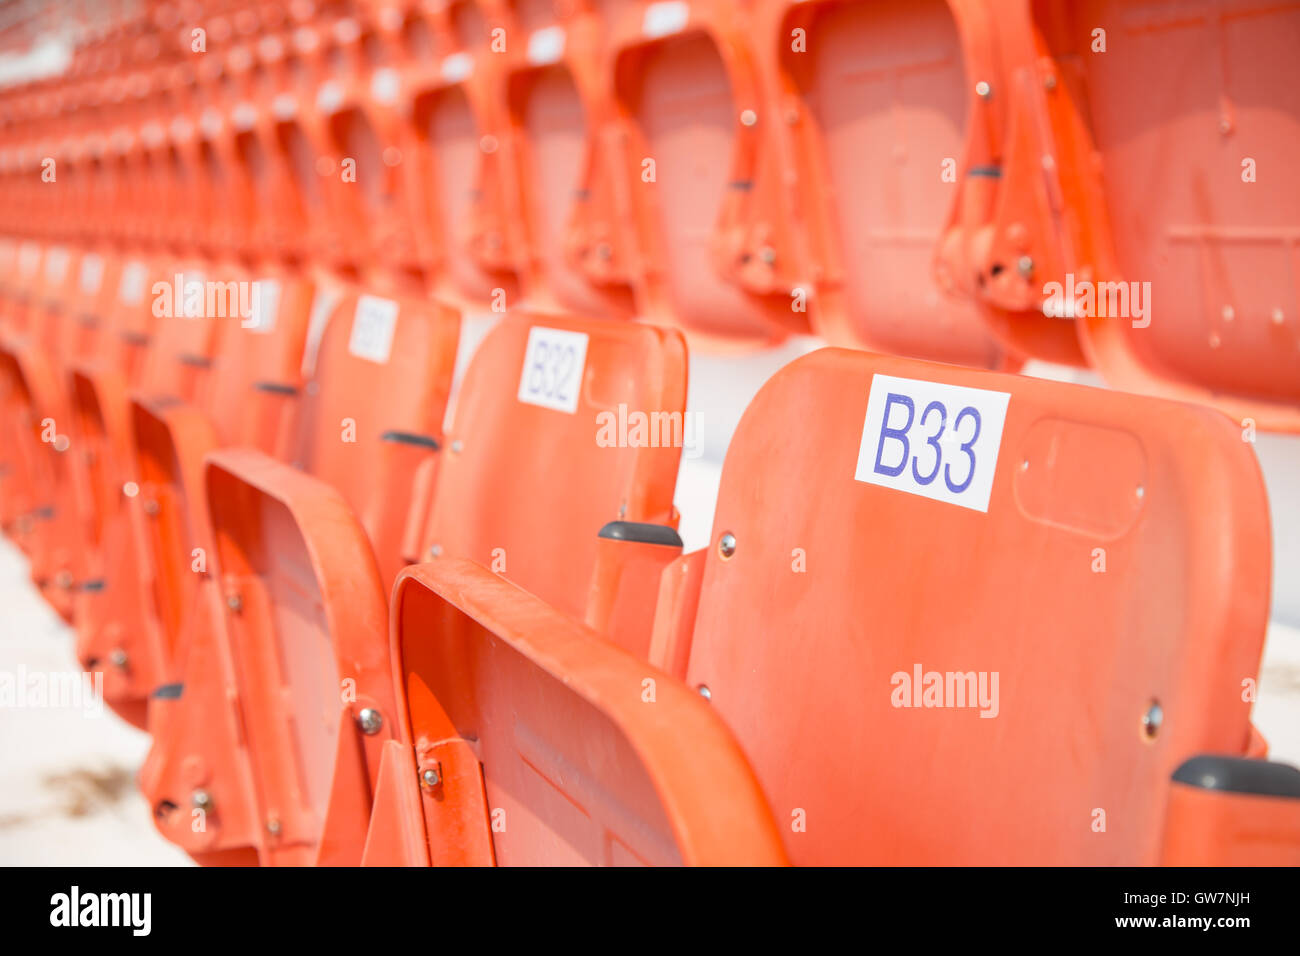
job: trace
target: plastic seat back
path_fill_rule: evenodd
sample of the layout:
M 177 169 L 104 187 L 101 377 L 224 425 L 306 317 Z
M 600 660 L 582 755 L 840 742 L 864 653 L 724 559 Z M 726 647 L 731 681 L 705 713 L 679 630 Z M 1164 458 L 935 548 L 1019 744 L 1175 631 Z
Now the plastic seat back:
M 72 317 L 67 306 L 75 290 L 72 280 L 76 261 L 73 248 L 58 242 L 47 247 L 43 257 L 38 286 L 33 304 L 37 321 L 32 341 L 39 345 L 50 359 L 61 365 L 68 358 L 62 351 Z
M 293 275 L 263 275 L 249 280 L 251 315 L 246 318 L 229 318 L 221 321 L 212 375 L 199 399 L 199 406 L 210 416 L 220 444 L 259 448 L 270 454 L 280 454 L 293 424 L 289 415 L 301 390 L 302 360 L 314 290 L 311 282 Z
M 680 446 L 619 443 L 616 426 L 602 446 L 596 412 L 616 403 L 654 411 L 667 404 L 680 415 L 685 396 L 685 355 L 680 336 L 673 331 L 580 320 L 508 318 L 484 341 L 463 383 L 453 435 L 439 434 L 455 337 L 437 338 L 433 318 L 403 335 L 399 317 L 387 365 L 379 365 L 384 302 L 364 296 L 340 307 L 323 344 L 304 428 L 313 438 L 301 454 L 303 468 L 339 489 L 324 489 L 297 473 L 223 455 L 209 457 L 208 492 L 224 589 L 240 594 L 238 611 L 226 617 L 258 805 L 284 827 L 261 847 L 265 859 L 279 864 L 356 859 L 370 814 L 369 787 L 379 770 L 379 744 L 399 726 L 385 629 L 392 564 L 388 522 L 371 529 L 375 508 L 406 516 L 413 535 L 426 508 L 432 474 L 405 472 L 401 487 L 378 478 L 390 447 L 441 443 L 441 454 L 424 453 L 437 470 L 437 495 L 428 529 L 440 553 L 468 557 L 526 583 L 569 614 L 581 614 L 602 524 L 616 516 L 669 518 Z M 360 445 L 335 452 L 342 417 Z M 365 709 L 383 718 L 370 732 L 356 729 Z M 354 682 L 355 698 L 339 700 L 343 680 Z M 442 382 L 426 382 L 445 355 Z M 367 534 L 379 559 L 377 565 L 364 553 Z M 555 571 L 557 548 L 565 553 L 564 571 Z M 345 519 L 346 501 L 361 521 Z
M 457 50 L 439 60 L 439 74 L 424 81 L 413 91 L 412 112 L 417 138 L 414 144 L 425 189 L 421 200 L 433 224 L 431 254 L 438 293 L 461 303 L 481 307 L 488 303 L 496 312 L 516 304 L 517 280 L 514 271 L 515 259 L 505 215 L 502 146 L 497 85 L 499 78 L 498 57 L 487 50 L 488 35 L 475 36 L 476 46 Z
M 32 576 L 55 608 L 66 617 L 71 613 L 70 589 L 74 578 L 71 568 L 82 544 L 78 539 L 74 454 L 67 454 L 71 447 L 72 420 L 66 371 L 68 364 L 85 346 L 76 340 L 86 327 L 77 310 L 78 288 L 74 274 L 79 258 L 73 248 L 53 243 L 45 250 L 40 286 L 33 304 L 34 327 L 19 340 L 12 342 L 15 397 L 24 397 L 26 407 L 18 413 L 31 422 L 35 439 L 25 470 L 31 493 L 32 517 L 41 519 L 30 526 L 34 534 L 19 541 L 29 552 Z
M 132 426 L 139 493 L 147 505 L 139 541 L 152 574 L 145 592 L 146 612 L 157 617 L 168 659 L 177 663 L 182 643 L 180 635 L 184 617 L 197 604 L 194 548 L 209 552 L 213 546 L 202 489 L 202 458 L 215 447 L 252 447 L 272 455 L 284 454 L 293 428 L 297 401 L 301 390 L 300 373 L 312 288 L 302 280 L 262 278 L 249 287 L 250 317 L 233 316 L 216 319 L 218 343 L 211 372 L 193 404 L 181 409 L 173 398 L 139 398 L 133 403 Z
M 316 102 L 332 152 L 356 167 L 344 170 L 343 181 L 355 184 L 339 191 L 340 211 L 346 223 L 344 238 L 353 246 L 349 253 L 369 279 L 376 273 L 387 276 L 397 269 L 417 287 L 428 264 L 421 256 L 427 254 L 429 244 L 424 231 L 429 225 L 417 199 L 423 186 L 414 170 L 419 164 L 413 154 L 415 132 L 410 117 L 411 74 L 425 67 L 422 61 L 414 57 L 399 8 L 369 9 L 363 4 L 360 18 L 337 23 L 334 33 L 340 44 L 337 58 L 343 66 L 330 69 L 330 79 L 317 89 Z
M 334 254 L 337 232 L 332 187 L 319 172 L 317 150 L 322 149 L 310 135 L 311 126 L 290 117 L 277 117 L 269 151 L 275 172 L 276 204 L 268 215 L 277 219 L 282 218 L 302 224 L 299 231 L 281 230 L 275 232 L 278 250 L 289 256 L 319 260 Z
M 1258 466 L 1235 425 L 1208 409 L 1089 388 L 830 349 L 812 353 L 781 370 L 754 399 L 732 440 L 724 470 L 686 676 L 734 731 L 762 783 L 792 862 L 808 864 L 1155 863 L 1170 773 L 1196 752 L 1244 754 L 1251 731 L 1241 681 L 1256 674 L 1268 612 L 1270 544 L 1267 504 Z
M 364 780 L 365 767 L 354 747 L 356 711 L 372 705 L 391 718 L 390 689 L 382 689 L 383 702 L 359 703 L 340 697 L 340 679 L 372 687 L 371 669 L 390 675 L 386 630 L 387 590 L 401 563 L 399 544 L 413 490 L 425 486 L 436 463 L 459 331 L 455 310 L 421 300 L 394 300 L 350 292 L 336 307 L 308 364 L 312 374 L 303 390 L 296 440 L 285 457 L 295 468 L 249 448 L 223 448 L 207 453 L 203 463 L 204 501 L 214 544 L 211 582 L 203 594 L 204 608 L 220 615 L 214 620 L 200 613 L 187 640 L 183 698 L 155 712 L 168 725 L 143 777 L 152 802 L 176 802 L 189 788 L 187 766 L 195 758 L 214 768 L 207 786 L 226 816 L 220 830 L 196 837 L 184 832 L 183 822 L 170 817 L 162 824 L 169 837 L 194 850 L 257 848 L 264 862 L 307 864 L 319 858 L 345 859 L 349 848 L 323 829 L 330 813 L 346 828 L 355 816 L 363 828 L 367 811 L 343 812 L 336 799 L 358 793 L 348 784 Z M 238 711 L 214 721 L 211 703 L 238 694 Z M 272 831 L 246 822 L 273 818 L 284 828 Z
M 113 364 L 90 363 L 72 371 L 73 407 L 79 455 L 73 458 L 80 480 L 83 527 L 89 529 L 72 606 L 78 629 L 78 656 L 89 670 L 102 660 L 118 661 L 108 673 L 105 698 L 131 720 L 143 723 L 146 697 L 167 675 L 168 655 L 143 599 L 147 590 L 141 586 L 151 572 L 138 528 L 158 508 L 157 518 L 170 524 L 177 512 L 156 500 L 142 497 L 133 421 L 137 401 L 170 406 L 194 401 L 210 376 L 219 323 L 240 321 L 225 315 L 231 307 L 225 281 L 215 280 L 213 272 L 187 265 L 153 263 L 129 277 L 124 273 L 122 284 L 142 291 L 139 304 L 122 305 L 117 333 L 123 358 L 134 360 L 140 352 L 138 375 Z M 178 575 L 188 563 L 163 570 Z
M 1300 150 L 1300 68 L 1291 54 L 1300 35 L 1300 5 L 1241 0 L 1225 5 L 1218 16 L 1187 16 L 1175 9 L 1134 10 L 1122 3 L 1093 0 L 1066 8 L 1035 3 L 1036 25 L 1063 83 L 1047 100 L 1058 136 L 1077 135 L 1094 181 L 1078 203 L 1103 220 L 1099 240 L 1087 249 L 1095 274 L 1078 276 L 1064 289 L 1097 369 L 1115 385 L 1213 404 L 1237 418 L 1250 417 L 1262 428 L 1300 432 L 1300 310 L 1293 277 L 1295 235 L 1300 223 L 1300 191 L 1291 175 L 1271 175 Z
M 145 357 L 138 386 L 142 393 L 190 400 L 194 398 L 211 369 L 218 322 L 239 320 L 216 315 L 219 301 L 225 301 L 224 282 L 202 268 L 178 267 L 165 276 L 151 275 L 146 322 L 150 324 L 152 334 L 148 353 Z
M 67 326 L 61 348 L 69 364 L 85 361 L 109 346 L 106 317 L 111 310 L 120 277 L 122 265 L 120 257 L 89 248 L 79 258 L 72 281 L 76 285 L 69 301 L 72 322 Z
M 514 162 L 508 182 L 517 211 L 512 217 L 520 233 L 517 245 L 523 289 L 528 306 L 602 315 L 627 316 L 635 310 L 631 289 L 622 275 L 626 270 L 626 243 L 610 202 L 610 111 L 603 72 L 603 21 L 595 14 L 583 11 L 557 17 L 548 4 L 515 4 L 527 41 L 515 47 L 504 79 L 505 117 Z
M 15 310 L 18 291 L 18 281 L 19 277 L 18 262 L 21 243 L 12 237 L 6 236 L 0 239 L 0 333 L 7 332 L 11 315 Z M 5 175 L 4 182 L 8 182 L 9 176 Z
M 11 295 L 9 310 L 9 320 L 10 332 L 24 332 L 29 330 L 36 294 L 41 281 L 41 268 L 46 251 L 40 242 L 29 238 L 18 242 L 13 277 L 10 285 Z
M 459 330 L 459 317 L 453 308 L 434 303 L 351 294 L 339 302 L 322 337 L 312 378 L 305 387 L 296 448 L 289 458 L 294 464 L 338 490 L 364 525 L 382 566 L 389 569 L 389 580 L 400 564 L 400 543 L 410 488 L 388 489 L 383 478 L 402 447 L 435 448 L 442 444 L 441 429 L 451 382 Z
M 155 265 L 144 257 L 124 256 L 115 275 L 112 290 L 98 319 L 101 327 L 97 352 L 73 363 L 71 376 L 73 426 L 80 448 L 79 467 L 84 470 L 84 487 L 89 491 L 81 505 L 85 514 L 90 550 L 98 550 L 106 514 L 116 505 L 129 455 L 126 439 L 130 434 L 122 410 L 104 406 L 117 400 L 113 396 L 140 382 L 151 353 L 152 316 L 150 290 Z
M 151 342 L 152 319 L 150 287 L 156 273 L 164 268 L 146 256 L 129 256 L 124 258 L 118 278 L 116 296 L 109 314 L 104 318 L 109 327 L 106 339 L 106 349 L 94 358 L 95 364 L 119 370 L 130 384 L 136 384 L 142 375 Z
M 69 423 L 66 419 L 66 395 L 60 373 L 67 356 L 63 349 L 72 320 L 67 304 L 69 295 L 68 280 L 74 253 L 65 245 L 55 243 L 41 248 L 33 244 L 23 244 L 19 263 L 32 271 L 24 283 L 23 327 L 17 328 L 0 342 L 6 359 L 0 375 L 5 379 L 9 399 L 15 403 L 14 412 L 24 424 L 30 426 L 34 447 L 27 452 L 25 466 L 17 463 L 22 454 L 11 445 L 5 449 L 5 468 L 39 497 L 53 493 L 46 451 L 56 447 L 54 437 L 49 434 L 49 422 L 66 436 Z M 58 446 L 59 452 L 67 448 L 66 437 Z
M 488 334 L 467 373 L 425 538 L 429 562 L 400 576 L 392 625 L 399 658 L 395 663 L 410 706 L 405 752 L 399 746 L 385 761 L 413 760 L 422 772 L 436 768 L 440 783 L 424 788 L 414 827 L 396 839 L 415 847 L 414 862 L 475 864 L 666 863 L 713 858 L 710 840 L 677 848 L 678 805 L 664 804 L 658 772 L 676 734 L 717 745 L 720 775 L 738 787 L 754 785 L 732 742 L 687 693 L 675 687 L 666 693 L 659 725 L 644 737 L 624 725 L 638 711 L 617 691 L 645 678 L 647 666 L 579 622 L 586 608 L 602 527 L 611 520 L 676 525 L 672 502 L 682 439 L 667 422 L 680 422 L 685 399 L 686 359 L 683 336 L 672 328 L 515 314 Z M 737 823 L 760 860 L 776 846 L 768 821 Z M 390 792 L 411 800 L 414 790 L 410 776 L 387 782 Z M 583 679 L 567 680 L 561 660 L 593 666 Z M 377 828 L 370 860 L 392 851 Z M 599 752 L 599 766 L 574 776 L 585 755 Z M 381 800 L 375 819 L 397 823 Z M 704 795 L 693 791 L 683 802 L 693 804 Z
M 446 555 L 469 558 L 505 576 L 568 614 L 583 615 L 599 529 L 609 521 L 621 520 L 676 525 L 672 502 L 683 438 L 686 379 L 686 346 L 678 332 L 653 326 L 551 316 L 510 316 L 488 334 L 466 374 L 419 557 Z
M 785 249 L 785 228 L 779 205 L 766 202 L 776 169 L 763 117 L 769 112 L 762 98 L 753 51 L 732 3 L 653 2 L 623 5 L 615 18 L 610 38 L 611 95 L 621 122 L 613 134 L 624 137 L 619 186 L 636 239 L 639 263 L 634 269 L 640 312 L 659 322 L 680 325 L 704 346 L 723 348 L 779 340 L 791 331 L 807 331 L 806 313 L 796 308 L 790 258 Z
M 934 257 L 957 194 L 958 164 L 964 162 L 972 96 L 958 23 L 945 0 L 888 3 L 842 2 L 788 5 L 766 27 L 773 36 L 772 78 L 783 78 L 791 93 L 788 119 L 780 124 L 793 142 L 794 161 L 810 210 L 812 268 L 817 294 L 814 325 L 833 344 L 988 368 L 1005 367 L 1009 358 L 984 321 L 978 301 L 959 298 L 941 287 L 934 274 Z

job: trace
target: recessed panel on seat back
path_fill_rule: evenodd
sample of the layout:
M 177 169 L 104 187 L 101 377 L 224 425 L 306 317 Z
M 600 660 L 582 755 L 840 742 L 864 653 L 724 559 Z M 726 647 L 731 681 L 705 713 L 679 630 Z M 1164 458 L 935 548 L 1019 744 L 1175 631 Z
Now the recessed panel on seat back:
M 1249 728 L 1241 681 L 1256 674 L 1268 611 L 1270 558 L 1267 506 L 1258 466 L 1234 425 L 1208 409 L 1071 385 L 829 349 L 810 354 L 784 369 L 759 393 L 737 429 L 724 468 L 687 675 L 735 732 L 766 792 L 792 861 L 805 864 L 1154 863 L 1169 774 L 1189 754 L 1246 752 Z

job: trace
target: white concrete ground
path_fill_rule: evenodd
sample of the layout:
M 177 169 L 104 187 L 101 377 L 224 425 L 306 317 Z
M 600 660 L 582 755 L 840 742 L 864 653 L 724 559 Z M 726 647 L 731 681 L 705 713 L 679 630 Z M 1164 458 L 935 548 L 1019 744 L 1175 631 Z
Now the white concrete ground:
M 153 829 L 148 805 L 135 786 L 135 775 L 148 750 L 148 736 L 115 716 L 107 707 L 0 707 L 0 865 L 186 865 L 190 858 L 166 841 Z M 0 537 L 0 673 L 76 674 L 80 669 L 73 652 L 73 634 L 30 582 L 27 560 L 10 542 Z

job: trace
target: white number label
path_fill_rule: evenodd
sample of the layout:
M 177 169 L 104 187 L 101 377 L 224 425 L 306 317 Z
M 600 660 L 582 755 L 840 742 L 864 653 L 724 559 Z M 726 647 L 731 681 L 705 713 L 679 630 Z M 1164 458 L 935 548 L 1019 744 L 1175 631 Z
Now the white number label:
M 296 115 L 297 109 L 297 102 L 295 97 L 289 94 L 279 94 L 274 99 L 272 103 L 272 111 L 277 118 L 281 120 L 287 120 L 291 119 Z
M 643 17 L 642 30 L 644 37 L 657 38 L 678 32 L 685 27 L 689 19 L 689 9 L 686 3 L 681 0 L 665 0 L 665 2 L 655 2 L 646 7 Z
M 317 90 L 316 105 L 319 112 L 329 114 L 336 112 L 342 106 L 344 95 L 343 90 L 339 83 L 331 80 L 325 82 Z
M 389 104 L 396 102 L 400 94 L 401 83 L 399 73 L 394 69 L 385 67 L 377 70 L 371 75 L 371 95 L 374 100 L 380 103 Z
M 563 54 L 566 40 L 564 28 L 559 26 L 551 26 L 536 30 L 530 35 L 527 50 L 527 60 L 534 65 L 543 65 L 557 62 Z
M 878 375 L 873 376 L 855 476 L 857 480 L 985 512 L 988 508 L 1010 393 Z
M 126 265 L 122 271 L 118 294 L 119 300 L 123 305 L 135 305 L 140 303 L 144 297 L 147 274 L 145 264 L 138 262 L 131 262 Z
M 588 334 L 536 326 L 530 329 L 517 396 L 519 401 L 573 414 L 576 412 L 584 375 L 588 338 Z
M 51 285 L 61 285 L 66 278 L 70 257 L 68 250 L 63 247 L 53 247 L 47 252 L 45 278 L 47 283 Z
M 361 295 L 358 300 L 349 343 L 349 351 L 357 356 L 379 364 L 386 364 L 390 356 L 399 308 L 398 302 L 373 296 Z
M 281 284 L 275 279 L 262 279 L 253 282 L 250 315 L 241 325 L 259 334 L 269 334 L 275 329 L 281 294 Z
M 41 254 L 40 246 L 33 241 L 23 242 L 19 252 L 19 264 L 21 272 L 24 277 L 30 276 L 35 273 L 39 265 Z
M 445 57 L 442 61 L 440 67 L 440 75 L 443 81 L 447 84 L 461 82 L 469 76 L 473 68 L 473 57 L 467 52 L 458 52 Z
M 104 261 L 101 256 L 92 253 L 82 257 L 80 272 L 80 286 L 83 293 L 89 295 L 97 294 L 102 283 L 104 268 Z

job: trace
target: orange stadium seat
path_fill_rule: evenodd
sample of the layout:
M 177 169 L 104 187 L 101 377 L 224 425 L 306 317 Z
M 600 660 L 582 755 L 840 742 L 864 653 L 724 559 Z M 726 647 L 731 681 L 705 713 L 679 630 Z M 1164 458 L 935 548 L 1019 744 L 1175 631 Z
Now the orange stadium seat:
M 469 560 L 448 559 L 404 570 L 395 594 L 393 623 L 398 666 L 408 710 L 402 738 L 385 743 L 363 862 L 386 866 L 631 864 L 776 865 L 786 861 L 781 838 L 755 777 L 733 736 L 695 693 L 534 596 Z
M 610 15 L 605 74 L 616 126 L 610 134 L 623 143 L 615 156 L 617 212 L 631 226 L 636 259 L 631 272 L 640 312 L 657 321 L 681 326 L 706 348 L 768 343 L 810 328 L 801 305 L 780 192 L 780 169 L 773 156 L 774 124 L 759 81 L 753 43 L 734 3 L 657 0 L 619 5 Z
M 38 521 L 50 514 L 47 496 L 49 456 L 41 451 L 54 441 L 55 431 L 48 426 L 49 408 L 56 402 L 51 369 L 44 358 L 58 334 L 54 315 L 44 315 L 43 300 L 52 247 L 45 247 L 31 239 L 16 246 L 8 295 L 8 317 L 0 339 L 0 366 L 5 392 L 17 427 L 10 433 L 5 450 L 7 489 L 10 504 L 5 523 L 23 551 L 29 551 Z
M 398 731 L 387 632 L 388 589 L 397 569 L 373 534 L 379 563 L 372 571 L 357 569 L 357 548 L 365 548 L 366 532 L 338 498 L 264 472 L 247 493 L 231 488 L 231 470 L 219 455 L 210 459 L 209 495 L 226 591 L 241 596 L 228 621 L 249 760 L 261 817 L 277 821 L 258 842 L 263 863 L 359 863 L 384 744 Z M 571 319 L 515 316 L 493 330 L 470 366 L 428 509 L 429 490 L 392 488 L 385 500 L 409 503 L 408 527 L 428 554 L 464 555 L 530 587 L 565 613 L 580 615 L 585 607 L 598 527 L 612 516 L 675 522 L 671 501 L 681 446 L 593 442 L 600 414 L 617 415 L 619 407 L 679 415 L 684 404 L 685 352 L 679 335 L 662 330 Z M 569 481 L 551 481 L 563 465 Z M 566 562 L 555 562 L 556 548 L 566 551 Z M 499 387 L 508 368 L 511 387 Z
M 1300 780 L 1291 739 L 1274 731 L 1293 600 L 1294 436 L 1300 434 L 1300 185 L 1300 0 L 131 0 L 0 0 L 0 535 L 0 563 L 19 572 L 103 701 L 150 738 L 136 781 L 158 836 L 202 865 L 883 865 L 1300 866 Z
M 1256 673 L 1268 614 L 1269 520 L 1258 467 L 1234 426 L 1205 410 L 1108 392 L 825 351 L 799 361 L 778 375 L 752 403 L 728 453 L 684 676 L 691 687 L 703 688 L 752 761 L 794 862 L 1156 863 L 1168 776 L 1183 759 L 1199 752 L 1245 753 L 1250 732 L 1240 681 Z M 918 710 L 904 705 L 929 702 L 931 672 L 1000 676 L 1001 695 L 977 708 Z M 749 502 L 787 496 L 814 460 L 823 475 L 817 506 L 846 518 L 832 527 L 809 513 L 758 511 Z M 779 681 L 799 721 L 772 720 L 773 681 Z M 760 462 L 771 433 L 793 434 L 780 462 Z M 1023 755 L 1063 750 L 1050 775 L 1038 773 Z M 855 589 L 843 590 L 834 567 L 852 566 Z M 797 729 L 806 720 L 834 731 L 810 739 Z M 827 414 L 831 401 L 860 395 L 841 415 Z M 1065 744 L 1087 715 L 1087 743 Z M 737 641 L 759 631 L 784 635 L 781 641 Z M 815 652 L 793 653 L 804 633 Z M 837 661 L 833 680 L 820 662 Z M 894 768 L 883 785 L 876 770 Z
M 768 810 L 793 863 L 1156 863 L 1174 768 L 1198 753 L 1246 754 L 1252 733 L 1240 682 L 1256 673 L 1268 609 L 1269 532 L 1262 481 L 1234 426 L 1206 409 L 1081 387 L 825 349 L 794 362 L 765 386 L 746 413 L 727 454 L 711 546 L 667 566 L 648 665 L 617 664 L 623 682 L 587 684 L 594 636 L 501 589 L 473 567 L 428 565 L 406 572 L 397 592 L 398 677 L 408 697 L 412 721 L 384 807 L 406 821 L 375 820 L 374 860 L 421 859 L 409 827 L 425 825 L 429 848 L 462 844 L 461 800 L 475 803 L 474 820 L 504 809 L 509 829 L 478 827 L 475 861 L 535 861 L 671 858 L 706 821 L 710 803 L 724 803 L 759 827 Z M 573 741 L 639 741 L 665 719 L 657 706 L 634 706 L 646 684 L 672 684 L 680 674 L 733 732 L 765 795 L 766 808 L 697 776 L 671 789 L 649 748 L 575 747 Z M 423 740 L 452 755 L 420 815 L 414 768 L 438 757 Z M 694 752 L 683 743 L 673 759 L 710 769 L 729 745 L 718 730 Z M 519 685 L 537 690 L 526 719 L 502 719 L 494 700 Z M 653 781 L 620 802 L 600 787 L 614 761 L 632 768 L 621 779 Z M 628 833 L 660 834 L 654 853 L 627 846 Z M 1057 753 L 1048 774 L 1025 755 Z M 704 807 L 695 821 L 672 816 L 685 805 Z M 465 760 L 481 761 L 488 794 Z M 734 861 L 746 860 L 752 846 L 736 844 Z
M 162 649 L 163 657 L 155 669 L 164 682 L 176 681 L 186 645 L 184 634 L 191 615 L 201 619 L 207 606 L 198 597 L 211 580 L 206 561 L 214 551 L 202 483 L 204 458 L 213 449 L 228 447 L 252 448 L 284 457 L 292 438 L 312 293 L 312 285 L 300 279 L 262 277 L 251 281 L 231 280 L 230 307 L 239 311 L 219 318 L 211 372 L 192 403 L 170 395 L 137 397 L 131 406 L 136 481 L 142 505 L 136 545 L 142 564 L 140 580 L 144 627 L 159 630 L 151 646 Z
M 435 467 L 458 337 L 458 316 L 449 307 L 352 294 L 341 300 L 322 336 L 300 404 L 301 411 L 287 464 L 253 448 L 222 448 L 206 455 L 206 500 L 214 549 L 210 565 L 219 617 L 201 620 L 187 652 L 181 679 L 155 698 L 153 712 L 168 732 L 157 740 L 141 782 L 163 833 L 192 853 L 240 857 L 263 845 L 264 777 L 257 772 L 279 747 L 255 722 L 272 702 L 256 695 L 261 687 L 251 681 L 266 650 L 275 650 L 279 626 L 288 637 L 308 638 L 324 626 L 319 594 L 344 585 L 341 605 L 328 605 L 328 613 L 343 615 L 337 624 L 350 639 L 367 633 L 367 607 L 401 566 L 400 550 L 411 492 Z M 334 664 L 304 643 L 288 656 L 321 667 Z M 343 696 L 343 687 L 309 682 L 318 704 Z M 189 811 L 210 809 L 205 830 L 194 831 Z M 261 550 L 268 535 L 276 547 L 294 541 L 294 561 L 287 552 Z M 273 805 L 264 809 L 291 827 L 294 839 L 302 820 L 281 818 Z M 337 721 L 337 712 L 328 707 L 327 719 Z
M 1265 430 L 1300 432 L 1300 307 L 1294 277 L 1294 245 L 1300 222 L 1300 188 L 1287 168 L 1300 145 L 1300 78 L 1292 52 L 1300 40 L 1300 4 L 1236 0 L 1219 8 L 1182 10 L 1090 0 L 1067 7 L 1033 4 L 1040 51 L 1061 82 L 1044 95 L 1044 108 L 1059 139 L 1081 153 L 1074 206 L 1097 219 L 1078 226 L 1081 263 L 1069 286 L 1056 292 L 1077 323 L 1090 362 L 1114 386 L 1202 402 Z
M 1008 189 L 1002 183 L 1004 148 L 985 115 L 995 107 L 976 91 L 998 85 L 999 106 L 1016 95 L 987 70 L 987 58 L 976 59 L 986 35 L 977 4 L 936 1 L 886 4 L 832 0 L 818 3 L 749 4 L 756 32 L 765 38 L 762 74 L 785 161 L 796 176 L 797 204 L 805 234 L 799 247 L 814 330 L 834 344 L 989 368 L 1016 368 L 1028 343 L 996 338 L 993 306 L 979 297 L 984 285 L 971 275 L 961 288 L 954 263 L 936 271 L 936 257 L 988 230 L 986 194 Z M 1065 344 L 1059 349 L 1035 343 L 1034 353 L 1058 361 L 1079 361 L 1078 344 L 1068 323 L 1052 322 L 1050 331 Z M 1045 323 L 1041 315 L 1019 318 L 1019 323 Z M 975 271 L 975 263 L 961 262 L 960 270 Z
M 73 570 L 81 545 L 73 441 L 70 391 L 67 380 L 67 363 L 86 356 L 97 343 L 97 325 L 94 319 L 102 289 L 102 259 L 77 257 L 67 246 L 50 246 L 46 252 L 43 289 L 38 293 L 37 333 L 15 342 L 12 355 L 16 391 L 29 397 L 27 410 L 34 432 L 26 447 L 31 454 L 26 476 L 31 490 L 29 533 L 17 539 L 28 548 L 32 577 L 52 605 L 65 617 L 71 617 Z
M 157 265 L 124 275 L 123 284 L 140 283 L 124 292 L 123 325 L 118 330 L 130 362 L 140 350 L 138 379 L 119 364 L 73 368 L 73 440 L 82 450 L 82 459 L 73 458 L 74 467 L 85 468 L 89 520 L 97 527 L 87 577 L 78 583 L 75 621 L 78 631 L 77 655 L 87 670 L 98 670 L 105 662 L 104 699 L 133 720 L 142 721 L 148 693 L 161 681 L 161 649 L 153 645 L 140 600 L 139 581 L 143 572 L 134 526 L 144 518 L 133 448 L 131 405 L 135 395 L 151 400 L 194 401 L 211 368 L 217 321 L 206 315 L 183 315 L 190 286 L 207 282 L 201 269 Z M 183 314 L 173 314 L 179 302 Z M 168 314 L 155 318 L 155 310 Z
M 410 107 L 413 136 L 408 176 L 421 186 L 416 201 L 420 203 L 418 215 L 430 225 L 430 257 L 434 293 L 467 308 L 489 308 L 498 313 L 517 304 L 518 282 L 504 214 L 505 191 L 501 133 L 501 104 L 496 96 L 502 57 L 490 51 L 490 32 L 471 3 L 447 4 L 435 18 L 431 30 L 436 56 L 410 72 Z
M 609 172 L 612 154 L 610 103 L 604 92 L 602 48 L 603 19 L 578 4 L 568 16 L 557 16 L 544 4 L 518 3 L 516 14 L 524 39 L 507 48 L 508 59 L 500 94 L 505 104 L 503 135 L 513 161 L 504 181 L 521 282 L 528 306 L 621 318 L 634 314 L 635 306 L 627 276 L 628 257 L 625 230 L 619 230 Z

